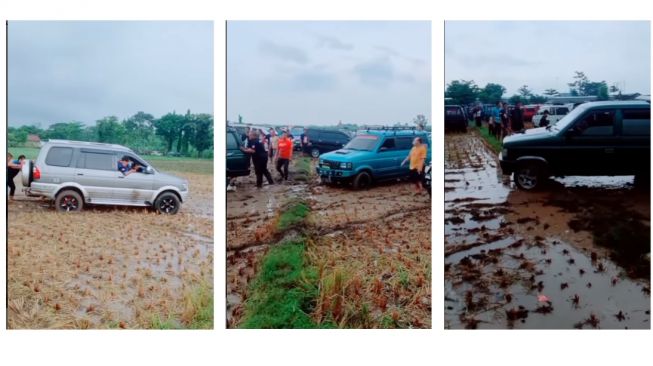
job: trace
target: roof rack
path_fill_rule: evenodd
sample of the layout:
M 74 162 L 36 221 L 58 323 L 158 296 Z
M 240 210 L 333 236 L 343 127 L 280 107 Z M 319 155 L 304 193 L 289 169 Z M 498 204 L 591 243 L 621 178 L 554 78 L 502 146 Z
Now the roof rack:
M 361 131 L 367 131 L 365 132 L 374 131 L 390 131 L 394 132 L 394 135 L 396 135 L 397 131 L 412 131 L 414 135 L 417 132 L 419 132 L 423 130 L 418 130 L 416 126 L 364 126 L 358 130 Z

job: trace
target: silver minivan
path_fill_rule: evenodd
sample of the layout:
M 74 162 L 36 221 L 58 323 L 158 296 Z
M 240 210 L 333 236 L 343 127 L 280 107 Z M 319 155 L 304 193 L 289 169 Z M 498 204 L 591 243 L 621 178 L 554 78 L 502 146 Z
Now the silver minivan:
M 41 196 L 53 200 L 58 211 L 80 211 L 85 204 L 104 205 L 139 206 L 152 207 L 158 212 L 168 214 L 176 214 L 187 197 L 189 192 L 187 180 L 157 171 L 154 167 L 131 150 L 121 145 L 63 140 L 50 140 L 42 145 L 36 161 L 27 161 L 22 170 L 22 182 L 28 196 Z M 139 169 L 135 172 L 125 175 L 118 168 L 118 161 L 126 157 Z

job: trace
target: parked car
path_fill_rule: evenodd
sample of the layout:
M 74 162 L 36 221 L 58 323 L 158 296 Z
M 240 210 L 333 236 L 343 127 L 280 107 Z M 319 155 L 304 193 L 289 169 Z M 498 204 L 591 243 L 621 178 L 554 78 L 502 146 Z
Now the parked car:
M 188 180 L 160 172 L 150 164 L 131 150 L 121 145 L 61 140 L 50 140 L 43 145 L 36 160 L 27 162 L 22 169 L 22 181 L 28 195 L 45 197 L 53 200 L 58 211 L 81 211 L 85 204 L 102 205 L 145 206 L 152 207 L 161 213 L 176 214 L 189 194 Z M 125 175 L 118 170 L 118 161 L 126 155 L 131 162 L 141 167 L 137 172 Z
M 338 130 L 330 129 L 325 129 L 309 128 L 307 130 L 309 141 L 308 151 L 312 157 L 316 158 L 325 153 L 339 149 L 345 146 L 351 139 L 348 134 Z
M 548 119 L 550 124 L 555 124 L 570 112 L 574 108 L 572 104 L 568 105 L 541 105 L 537 112 L 532 118 L 533 125 L 536 127 L 539 127 L 541 119 L 545 111 L 548 111 L 549 113 Z
M 468 118 L 462 106 L 456 105 L 445 105 L 445 114 L 444 119 L 445 131 L 454 131 L 467 132 Z
M 290 129 L 290 134 L 292 135 L 293 141 L 293 146 L 294 150 L 298 151 L 301 150 L 301 141 L 300 137 L 304 132 L 304 128 L 300 126 L 295 126 Z
M 248 176 L 250 173 L 250 162 L 251 158 L 249 154 L 244 153 L 240 148 L 243 144 L 237 130 L 233 129 L 227 129 L 226 152 L 226 175 L 228 182 L 229 179 L 241 176 Z
M 520 189 L 531 190 L 540 186 L 543 180 L 551 176 L 580 175 L 634 175 L 648 182 L 650 175 L 650 103 L 635 101 L 609 101 L 607 102 L 590 102 L 580 105 L 559 121 L 546 127 L 536 128 L 506 137 L 503 141 L 503 149 L 499 158 L 503 174 L 509 175 L 514 173 L 514 181 Z
M 332 152 L 321 155 L 316 170 L 323 183 L 351 183 L 355 189 L 361 189 L 369 187 L 373 182 L 391 179 L 404 178 L 409 175 L 409 168 L 408 164 L 401 166 L 402 161 L 407 157 L 412 147 L 414 137 L 421 137 L 424 143 L 429 147 L 429 141 L 426 132 L 413 129 L 401 128 L 388 128 L 386 129 L 372 129 L 359 131 L 357 135 L 343 148 Z M 427 163 L 430 162 L 430 147 L 427 156 Z
M 522 108 L 523 114 L 523 118 L 524 122 L 532 122 L 534 117 L 538 111 L 540 107 L 539 105 L 527 105 Z

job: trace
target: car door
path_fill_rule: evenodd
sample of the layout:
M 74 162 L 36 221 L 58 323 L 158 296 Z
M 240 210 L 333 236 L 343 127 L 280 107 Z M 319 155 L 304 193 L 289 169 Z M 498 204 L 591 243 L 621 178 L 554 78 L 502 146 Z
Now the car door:
M 627 174 L 646 173 L 650 171 L 650 107 L 643 107 L 639 108 L 634 108 L 622 109 L 618 117 L 621 121 L 621 136 L 617 150 L 617 156 L 621 169 L 620 174 Z
M 114 199 L 113 194 L 114 188 L 118 183 L 118 175 L 122 175 L 117 169 L 117 161 L 113 153 L 101 150 L 87 149 L 80 149 L 77 159 L 75 173 L 75 181 L 82 186 L 88 194 L 88 203 L 110 203 Z
M 396 160 L 397 164 L 395 169 L 398 176 L 407 176 L 410 170 L 410 166 L 409 161 L 401 167 L 401 162 L 408 157 L 412 148 L 413 144 L 413 136 L 405 136 L 403 137 L 397 137 L 395 142 L 396 146 L 397 154 L 396 152 L 397 158 Z M 422 139 L 426 139 L 423 136 Z
M 117 153 L 115 156 L 116 161 L 122 157 L 126 156 L 135 164 L 143 168 L 138 171 L 125 175 L 118 171 L 117 179 L 117 183 L 114 188 L 113 195 L 114 199 L 121 203 L 142 204 L 152 199 L 153 191 L 154 174 L 145 173 L 147 165 L 141 158 L 129 153 Z
M 241 144 L 236 135 L 232 132 L 228 132 L 227 135 L 226 149 L 227 163 L 227 177 L 235 177 L 248 174 L 249 170 L 250 156 L 240 150 Z
M 401 162 L 396 146 L 396 140 L 394 136 L 393 137 L 387 136 L 376 152 L 375 167 L 374 165 L 375 170 L 374 174 L 379 177 L 388 178 L 398 175 Z
M 616 109 L 599 109 L 588 111 L 580 118 L 566 131 L 565 140 L 563 145 L 564 155 L 561 168 L 562 173 L 568 175 L 609 175 L 617 169 L 618 160 L 616 155 L 619 138 L 616 133 Z
M 332 151 L 340 149 L 345 145 L 347 141 L 344 134 L 335 131 L 331 132 L 324 132 L 323 134 L 325 137 L 329 151 Z

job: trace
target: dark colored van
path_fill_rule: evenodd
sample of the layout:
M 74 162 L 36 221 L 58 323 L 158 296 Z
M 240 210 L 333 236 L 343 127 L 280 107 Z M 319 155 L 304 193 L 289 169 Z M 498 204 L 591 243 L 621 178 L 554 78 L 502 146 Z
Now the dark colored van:
M 351 139 L 349 135 L 341 131 L 332 129 L 326 129 L 308 128 L 308 132 L 309 144 L 306 151 L 313 157 L 317 159 L 321 154 L 337 150 L 343 148 Z
M 467 130 L 468 118 L 462 106 L 456 105 L 445 105 L 445 114 L 444 119 L 445 131 L 453 131 L 466 132 Z
M 607 101 L 605 102 L 589 102 L 580 105 L 556 123 L 547 127 L 530 129 L 520 133 L 506 137 L 503 141 L 503 149 L 499 158 L 503 173 L 507 175 L 514 174 L 514 180 L 519 189 L 530 190 L 539 187 L 544 180 L 551 176 L 581 175 L 588 176 L 603 176 L 634 175 L 649 180 L 650 174 L 650 103 L 638 101 Z

